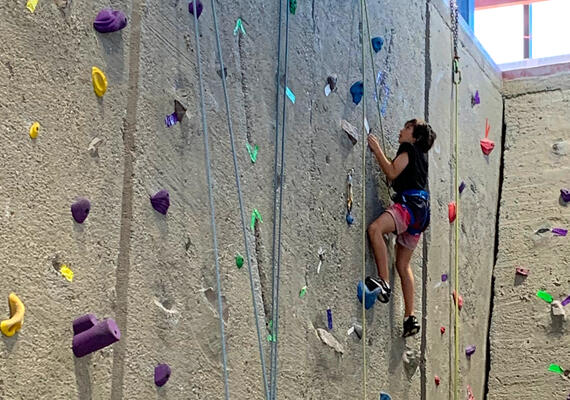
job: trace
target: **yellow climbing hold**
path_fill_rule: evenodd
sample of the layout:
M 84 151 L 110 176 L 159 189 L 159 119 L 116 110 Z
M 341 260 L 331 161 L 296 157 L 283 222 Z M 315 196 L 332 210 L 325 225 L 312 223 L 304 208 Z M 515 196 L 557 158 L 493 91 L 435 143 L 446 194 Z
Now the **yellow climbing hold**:
M 26 6 L 29 11 L 33 13 L 34 12 L 38 2 L 38 0 L 28 0 Z
M 66 264 L 62 265 L 60 269 L 60 273 L 70 282 L 74 281 L 73 280 L 74 273 L 73 272 Z
M 34 122 L 31 127 L 29 133 L 30 138 L 35 139 L 36 139 L 39 133 L 40 124 L 38 122 Z
M 105 93 L 107 89 L 107 80 L 104 74 L 100 69 L 96 67 L 92 67 L 92 78 L 94 90 L 96 94 L 98 97 L 102 97 Z
M 21 300 L 13 292 L 9 296 L 10 319 L 6 320 L 0 322 L 0 330 L 4 335 L 9 337 L 13 336 L 16 332 L 20 330 L 24 319 L 25 307 Z

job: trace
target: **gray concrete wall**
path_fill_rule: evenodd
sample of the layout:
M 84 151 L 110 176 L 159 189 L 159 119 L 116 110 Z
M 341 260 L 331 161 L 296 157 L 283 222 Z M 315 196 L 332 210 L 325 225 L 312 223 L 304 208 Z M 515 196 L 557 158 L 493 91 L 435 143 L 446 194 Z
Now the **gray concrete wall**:
M 521 398 L 534 398 L 565 399 L 570 391 L 570 383 L 560 375 L 547 371 L 551 362 L 567 369 L 570 361 L 567 349 L 570 344 L 567 321 L 551 317 L 551 306 L 536 296 L 537 291 L 544 290 L 560 301 L 569 295 L 568 289 L 570 281 L 568 237 L 555 237 L 552 233 L 536 234 L 540 228 L 567 228 L 570 224 L 570 209 L 560 201 L 560 189 L 569 186 L 568 145 L 567 112 L 570 93 L 570 74 L 565 73 L 547 77 L 505 81 L 505 118 L 506 130 L 504 160 L 504 181 L 502 190 L 497 264 L 495 269 L 494 302 L 491 330 L 491 367 L 489 379 L 489 399 L 508 399 L 516 391 L 523 394 Z M 515 274 L 516 266 L 531 270 L 529 276 L 524 278 Z M 509 359 L 509 367 L 505 368 L 505 359 Z
M 95 14 L 109 2 L 41 1 L 33 15 L 19 2 L 11 0 L 1 6 L 0 84 L 2 123 L 0 230 L 2 272 L 0 296 L 15 290 L 27 306 L 25 325 L 16 337 L 1 340 L 0 397 L 19 399 L 55 398 L 108 399 L 191 399 L 222 398 L 223 388 L 215 284 L 214 263 L 206 181 L 193 24 L 185 1 L 114 1 L 110 4 L 128 14 L 129 26 L 120 33 L 99 36 L 91 27 Z M 339 127 L 342 118 L 361 128 L 361 106 L 352 105 L 349 86 L 361 77 L 358 28 L 360 20 L 358 2 L 299 2 L 297 15 L 291 17 L 288 85 L 297 97 L 295 106 L 287 102 L 286 173 L 284 179 L 279 352 L 279 396 L 284 399 L 342 399 L 360 395 L 362 376 L 362 342 L 345 334 L 352 322 L 362 319 L 354 291 L 361 274 L 361 142 L 354 148 Z M 369 2 L 373 34 L 386 38 L 385 48 L 374 57 L 377 68 L 385 70 L 390 91 L 385 123 L 389 153 L 397 149 L 397 131 L 408 118 L 428 116 L 439 137 L 430 155 L 430 185 L 433 207 L 432 226 L 414 258 L 417 315 L 424 321 L 424 333 L 412 339 L 401 340 L 403 304 L 398 278 L 393 279 L 395 296 L 388 306 L 378 304 L 368 315 L 368 398 L 376 398 L 382 389 L 397 399 L 446 398 L 452 389 L 451 285 L 434 288 L 442 273 L 452 273 L 452 226 L 447 221 L 447 205 L 452 195 L 452 156 L 449 16 L 444 2 Z M 270 308 L 275 90 L 278 8 L 263 1 L 218 2 L 217 7 L 248 224 L 252 208 L 260 210 L 264 222 L 249 232 L 263 336 Z M 493 67 L 469 37 L 461 33 L 460 53 L 464 80 L 460 90 L 460 171 L 468 186 L 462 197 L 461 284 L 464 301 L 460 346 L 475 344 L 479 347 L 470 363 L 461 358 L 461 388 L 470 383 L 477 398 L 482 397 L 500 156 L 501 84 Z M 210 5 L 207 1 L 200 22 L 206 105 L 209 127 L 229 366 L 232 399 L 262 398 L 261 373 L 247 270 L 235 268 L 234 253 L 244 253 L 239 215 Z M 83 359 L 74 359 L 71 350 L 71 320 L 87 312 L 117 319 L 123 336 L 118 344 Z M 378 168 L 367 152 L 366 209 L 368 224 L 386 208 L 387 191 Z M 326 328 L 326 307 L 333 309 L 334 335 L 346 350 L 341 357 L 319 340 L 315 328 Z M 76 196 L 87 196 L 94 206 L 83 226 L 74 225 L 68 208 Z M 93 95 L 90 74 L 93 64 L 104 69 L 110 86 L 102 102 Z M 345 174 L 354 167 L 354 226 L 345 223 Z M 172 205 L 166 218 L 150 208 L 149 196 L 161 188 L 170 190 Z M 184 122 L 167 130 L 163 122 L 176 97 L 189 108 Z M 480 152 L 479 143 L 488 116 L 497 148 L 487 160 Z M 166 386 L 158 391 L 153 384 L 153 367 L 162 361 L 171 365 L 173 374 Z M 417 350 L 420 367 L 408 375 L 401 360 L 405 350 Z M 328 98 L 322 93 L 327 75 L 338 73 L 338 90 Z M 378 133 L 378 118 L 372 96 L 367 98 L 369 124 Z M 64 280 L 55 267 L 64 262 L 76 272 L 73 284 Z M 26 132 L 36 119 L 43 125 L 38 140 L 31 141 Z M 245 148 L 246 141 L 260 146 L 257 163 L 252 164 Z M 95 157 L 86 150 L 94 136 L 106 140 Z M 246 37 L 232 36 L 236 18 L 245 20 Z M 481 92 L 482 105 L 471 109 L 470 98 L 476 88 Z M 316 273 L 319 246 L 327 252 L 320 274 Z M 373 258 L 367 253 L 367 272 L 374 272 Z M 299 299 L 299 290 L 307 284 L 308 294 Z M 433 375 L 442 377 L 440 388 L 434 386 Z M 367 62 L 368 89 L 373 77 Z

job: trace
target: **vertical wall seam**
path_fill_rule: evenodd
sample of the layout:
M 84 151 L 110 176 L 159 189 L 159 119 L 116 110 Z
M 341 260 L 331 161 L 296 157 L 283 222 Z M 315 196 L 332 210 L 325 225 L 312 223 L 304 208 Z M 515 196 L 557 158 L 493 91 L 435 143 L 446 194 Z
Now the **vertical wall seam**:
M 420 363 L 420 384 L 421 400 L 426 400 L 427 396 L 426 354 L 427 346 L 427 290 L 428 274 L 427 270 L 428 264 L 428 245 L 432 239 L 429 228 L 423 233 L 422 260 L 422 320 L 421 341 L 420 350 L 421 354 Z M 424 119 L 429 122 L 429 95 L 431 87 L 431 77 L 432 73 L 430 51 L 430 8 L 430 0 L 426 0 L 426 13 L 425 42 L 425 58 L 424 62 L 425 66 L 424 89 Z M 429 180 L 428 178 L 427 189 L 429 193 Z M 428 169 L 429 167 L 429 152 L 428 154 Z
M 116 321 L 122 334 L 121 340 L 115 345 L 113 356 L 111 400 L 123 400 L 124 369 L 128 339 L 127 330 L 128 302 L 128 294 L 130 263 L 130 242 L 132 226 L 133 208 L 133 187 L 134 165 L 135 138 L 137 118 L 137 107 L 139 94 L 140 54 L 141 40 L 142 0 L 132 0 L 131 31 L 129 43 L 129 72 L 126 116 L 124 120 L 123 137 L 123 151 L 124 155 L 123 174 L 123 185 L 121 205 L 121 218 L 118 265 L 116 272 L 116 282 L 115 286 L 116 296 Z
M 501 151 L 498 188 L 498 194 L 496 210 L 495 235 L 494 246 L 494 257 L 491 275 L 491 284 L 487 330 L 486 357 L 486 364 L 484 386 L 484 398 L 487 399 L 489 391 L 489 378 L 491 366 L 491 330 L 492 316 L 494 307 L 495 287 L 495 278 L 494 273 L 498 258 L 499 246 L 500 212 L 500 206 L 502 198 L 502 194 L 504 178 L 504 155 L 506 144 L 506 129 L 507 131 L 505 116 L 505 100 L 503 97 Z

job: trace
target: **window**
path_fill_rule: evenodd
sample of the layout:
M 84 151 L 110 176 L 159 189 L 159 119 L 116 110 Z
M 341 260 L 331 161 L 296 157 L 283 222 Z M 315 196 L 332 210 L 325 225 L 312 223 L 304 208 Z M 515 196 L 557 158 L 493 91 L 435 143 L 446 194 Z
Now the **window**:
M 475 35 L 484 48 L 497 64 L 522 60 L 524 57 L 524 5 L 516 5 L 479 10 L 475 10 L 474 23 L 475 21 Z

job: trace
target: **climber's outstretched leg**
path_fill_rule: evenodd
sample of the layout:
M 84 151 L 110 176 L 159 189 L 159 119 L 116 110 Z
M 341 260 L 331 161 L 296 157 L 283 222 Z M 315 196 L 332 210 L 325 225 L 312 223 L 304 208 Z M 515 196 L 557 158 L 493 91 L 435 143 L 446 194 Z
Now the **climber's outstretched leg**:
M 393 232 L 397 229 L 392 215 L 385 212 L 368 227 L 368 234 L 372 247 L 379 277 L 378 279 L 368 277 L 365 282 L 370 291 L 378 287 L 382 289 L 378 296 L 379 301 L 386 303 L 389 301 L 391 290 L 388 283 L 389 279 L 387 247 L 384 238 L 384 234 Z
M 405 309 L 404 324 L 404 331 L 403 336 L 407 337 L 415 334 L 419 332 L 420 326 L 414 314 L 414 278 L 410 263 L 413 252 L 414 251 L 397 242 L 396 249 L 396 266 L 400 277 L 404 300 Z

